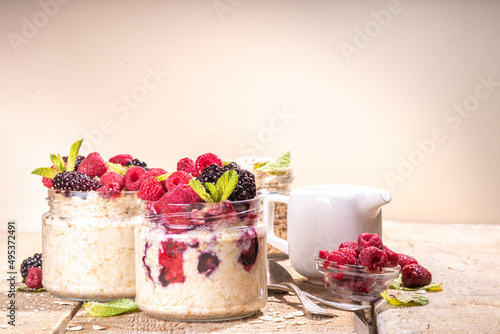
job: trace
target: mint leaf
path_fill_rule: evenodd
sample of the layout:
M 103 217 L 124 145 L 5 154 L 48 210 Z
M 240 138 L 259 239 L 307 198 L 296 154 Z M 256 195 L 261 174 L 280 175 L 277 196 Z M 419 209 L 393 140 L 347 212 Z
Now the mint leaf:
M 32 174 L 39 175 L 46 178 L 53 179 L 59 172 L 52 168 L 48 167 L 44 167 L 40 168 L 37 168 L 30 173 Z
M 120 299 L 107 303 L 91 302 L 87 302 L 83 304 L 84 309 L 92 316 L 97 317 L 108 317 L 131 312 L 138 311 L 138 307 L 135 301 L 131 299 L 125 298 Z
M 163 174 L 156 177 L 160 182 L 168 179 L 174 172 L 168 172 L 170 173 Z
M 62 172 L 66 171 L 66 167 L 64 161 L 61 156 L 60 154 L 50 154 L 50 158 L 54 166 L 58 171 Z
M 254 169 L 265 172 L 273 172 L 282 171 L 286 170 L 289 166 L 290 164 L 291 156 L 289 151 L 285 151 L 277 160 L 273 161 L 270 161 Z
M 83 139 L 82 139 L 72 144 L 67 160 L 67 164 L 66 169 L 68 171 L 73 171 L 75 166 L 75 165 L 78 155 Z
M 409 306 L 421 306 L 426 305 L 430 302 L 429 301 L 426 297 L 419 295 L 414 295 L 404 298 L 395 298 L 391 296 L 385 291 L 381 293 L 381 297 L 383 298 L 392 305 L 397 306 L 402 306 L 400 305 Z
M 208 203 L 212 203 L 213 202 L 212 198 L 203 185 L 199 180 L 193 179 L 189 181 L 189 185 L 204 201 Z
M 17 287 L 16 291 L 33 292 L 41 292 L 48 291 L 43 287 L 42 287 L 38 289 L 31 289 L 25 285 L 24 285 Z
M 216 184 L 217 188 L 221 189 L 222 195 L 221 193 L 221 198 L 219 201 L 221 200 L 228 199 L 234 190 L 237 184 L 238 180 L 238 175 L 236 171 L 234 170 L 228 170 L 217 180 Z
M 106 162 L 107 166 L 113 171 L 124 176 L 125 176 L 126 172 L 127 172 L 127 168 L 119 164 L 108 162 Z
M 402 282 L 402 276 L 400 273 L 399 276 L 392 282 L 390 287 L 388 288 L 390 289 L 406 291 L 415 291 L 424 290 L 427 292 L 434 292 L 443 291 L 442 284 L 442 283 L 437 284 L 435 283 L 431 283 L 428 285 L 420 287 L 414 288 L 409 288 L 404 286 Z
M 211 195 L 213 202 L 220 202 L 222 194 L 222 190 L 217 186 L 212 183 L 206 181 L 205 186 L 209 191 Z

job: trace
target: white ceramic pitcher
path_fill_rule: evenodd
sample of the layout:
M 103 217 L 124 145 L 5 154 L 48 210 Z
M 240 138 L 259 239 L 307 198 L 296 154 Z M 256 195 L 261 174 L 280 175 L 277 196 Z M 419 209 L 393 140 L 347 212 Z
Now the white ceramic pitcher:
M 308 278 L 311 283 L 321 284 L 320 276 L 315 268 L 313 260 L 320 250 L 332 251 L 337 249 L 342 242 L 349 241 L 357 241 L 357 236 L 362 233 L 377 233 L 382 236 L 382 222 L 381 207 L 391 201 L 391 195 L 389 190 L 357 185 L 317 185 L 295 188 L 289 196 L 274 194 L 264 196 L 263 207 L 263 216 L 268 235 L 268 243 L 287 254 L 288 254 L 292 265 L 298 273 Z M 274 202 L 287 203 L 287 240 L 277 237 L 274 232 Z

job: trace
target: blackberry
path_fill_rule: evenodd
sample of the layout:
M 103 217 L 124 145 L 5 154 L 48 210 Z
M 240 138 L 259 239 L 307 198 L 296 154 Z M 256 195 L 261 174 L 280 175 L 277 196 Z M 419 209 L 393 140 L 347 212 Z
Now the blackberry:
M 145 168 L 147 170 L 149 170 L 148 166 L 147 168 L 147 163 L 142 161 L 138 159 L 133 159 L 125 163 L 126 168 L 127 167 L 132 166 L 137 166 Z
M 78 167 L 82 161 L 85 157 L 81 155 L 78 155 L 76 161 L 75 160 L 75 165 L 73 170 L 76 171 Z M 68 162 L 67 161 L 68 156 L 64 156 L 62 157 L 64 161 L 64 162 Z
M 257 192 L 255 178 L 254 174 L 249 171 L 240 168 L 236 163 L 233 162 L 224 167 L 224 170 L 235 170 L 238 175 L 238 182 L 233 192 L 229 198 L 230 201 L 238 201 L 251 199 L 255 197 Z
M 206 182 L 215 183 L 222 175 L 225 171 L 225 169 L 215 164 L 211 164 L 203 170 L 203 171 L 197 179 L 198 179 L 204 186 Z
M 76 171 L 71 171 L 69 172 L 65 172 L 59 173 L 54 177 L 53 182 L 53 188 L 56 190 L 79 191 L 94 191 L 98 189 L 101 185 L 98 179 L 92 177 L 83 173 Z
M 32 267 L 42 268 L 42 254 L 40 253 L 36 253 L 31 257 L 29 257 L 22 262 L 20 269 L 21 274 L 24 280 L 28 275 L 29 269 Z

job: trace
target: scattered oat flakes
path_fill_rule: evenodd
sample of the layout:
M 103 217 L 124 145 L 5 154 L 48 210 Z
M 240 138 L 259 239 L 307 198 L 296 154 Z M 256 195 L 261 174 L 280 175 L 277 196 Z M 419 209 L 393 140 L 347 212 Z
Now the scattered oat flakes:
M 456 268 L 452 265 L 449 265 L 448 268 L 449 269 L 453 269 Z
M 304 312 L 302 311 L 296 311 L 291 314 L 296 317 L 299 316 L 304 316 Z
M 273 321 L 274 319 L 274 317 L 268 316 L 262 316 L 258 318 L 264 321 Z
M 291 313 L 287 314 L 289 315 L 284 316 L 284 318 L 289 319 L 293 319 L 294 317 L 295 316 Z
M 332 319 L 329 319 L 325 320 L 325 323 L 328 323 L 332 321 Z
M 75 326 L 67 328 L 66 327 L 67 330 L 74 331 L 79 331 L 83 329 L 83 327 L 81 326 Z
M 274 312 L 276 310 L 272 309 L 267 310 L 270 312 Z
M 279 329 L 283 329 L 287 327 L 283 325 L 278 326 L 275 328 Z
M 297 325 L 303 325 L 307 323 L 306 321 L 299 321 L 294 323 Z
M 265 322 L 262 320 L 255 320 L 249 323 L 254 324 L 260 324 Z
M 4 329 L 9 328 L 9 325 L 0 325 L 0 328 Z
M 53 303 L 61 305 L 73 305 L 73 303 L 68 301 L 54 301 Z
M 93 330 L 99 331 L 97 330 L 103 330 L 106 328 L 97 325 L 93 325 L 92 329 L 93 327 Z

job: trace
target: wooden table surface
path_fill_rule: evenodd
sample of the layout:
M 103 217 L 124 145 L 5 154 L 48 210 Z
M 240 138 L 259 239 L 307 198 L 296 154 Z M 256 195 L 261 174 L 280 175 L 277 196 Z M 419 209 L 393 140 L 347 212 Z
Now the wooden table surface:
M 444 292 L 426 294 L 430 301 L 429 305 L 418 307 L 393 307 L 384 301 L 377 307 L 379 331 L 383 333 L 500 333 L 500 283 L 496 277 L 500 272 L 500 225 L 405 223 L 384 221 L 383 242 L 393 250 L 415 256 L 433 275 L 433 282 L 443 283 Z M 195 333 L 310 333 L 350 333 L 361 332 L 363 328 L 355 327 L 352 313 L 334 310 L 336 318 L 302 315 L 292 316 L 302 308 L 294 295 L 270 294 L 267 304 L 260 312 L 246 319 L 222 322 L 189 323 L 158 320 L 141 312 L 107 318 L 93 318 L 81 308 L 81 303 L 54 298 L 50 293 L 16 292 L 16 327 L 9 326 L 7 306 L 11 299 L 8 295 L 9 286 L 5 278 L 1 284 L 0 302 L 2 306 L 0 325 L 0 333 Z M 41 233 L 17 233 L 17 268 L 23 259 L 41 251 Z M 300 288 L 324 297 L 329 297 L 322 287 L 310 284 L 292 269 L 287 259 L 279 260 L 292 274 Z M 0 261 L 4 276 L 7 277 L 7 234 L 1 235 L 0 248 L 5 252 Z M 80 326 L 82 330 L 76 331 L 68 330 Z

